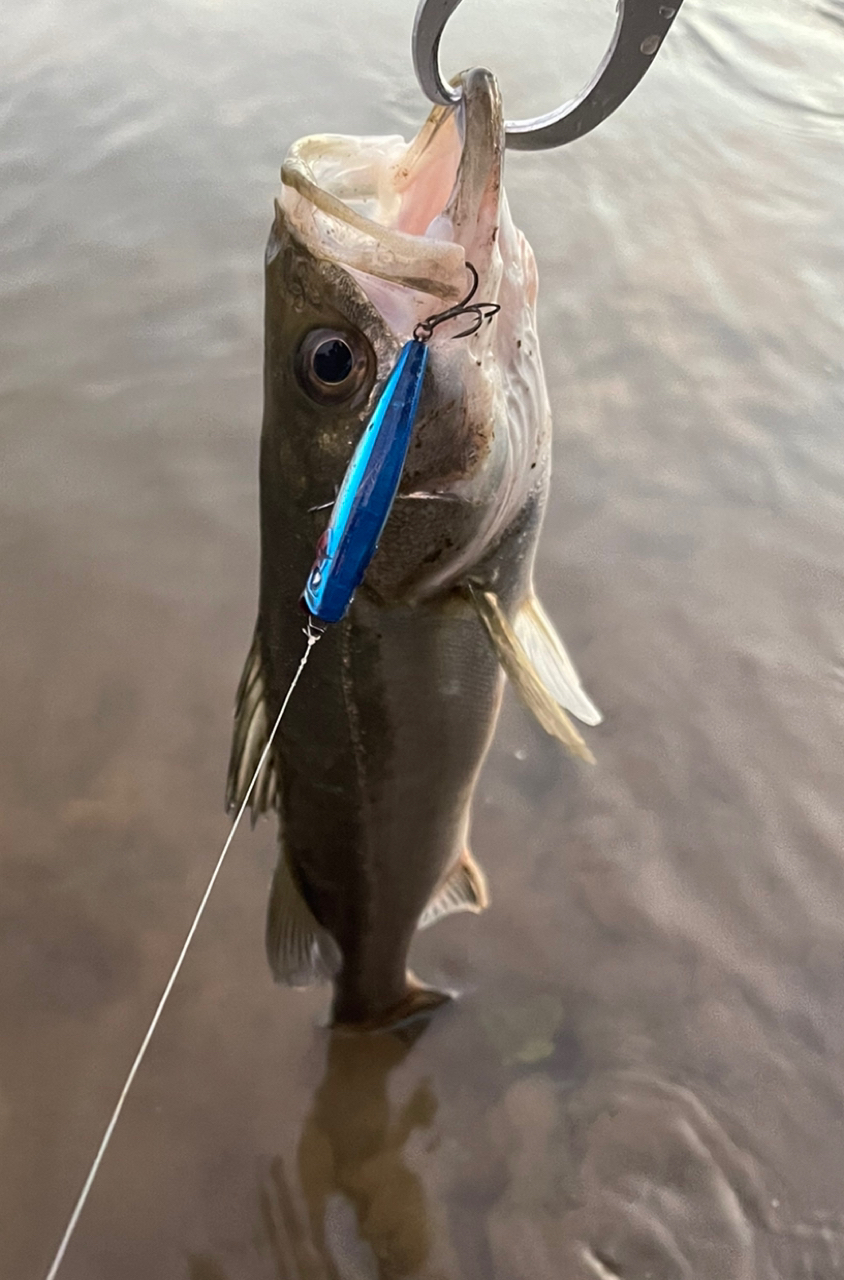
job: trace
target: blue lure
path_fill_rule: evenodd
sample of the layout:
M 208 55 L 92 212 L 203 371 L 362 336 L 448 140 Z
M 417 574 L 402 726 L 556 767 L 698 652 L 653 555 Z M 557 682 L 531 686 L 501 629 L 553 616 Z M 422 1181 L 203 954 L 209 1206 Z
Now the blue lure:
M 327 526 L 317 546 L 316 558 L 303 592 L 303 604 L 313 620 L 324 623 L 336 623 L 344 617 L 376 551 L 399 486 L 417 412 L 428 356 L 427 343 L 438 324 L 467 313 L 474 317 L 472 325 L 454 337 L 468 336 L 474 333 L 500 309 L 497 304 L 471 302 L 478 285 L 478 275 L 471 263 L 466 264 L 473 277 L 472 289 L 462 302 L 417 324 L 411 339 L 404 345 L 347 468 Z
M 332 509 L 329 523 L 317 547 L 317 556 L 304 590 L 304 602 L 312 617 L 327 624 L 342 620 L 372 559 L 398 489 L 416 415 L 428 354 L 427 344 L 414 338 L 406 343 L 379 398 L 373 414 L 356 447 Z

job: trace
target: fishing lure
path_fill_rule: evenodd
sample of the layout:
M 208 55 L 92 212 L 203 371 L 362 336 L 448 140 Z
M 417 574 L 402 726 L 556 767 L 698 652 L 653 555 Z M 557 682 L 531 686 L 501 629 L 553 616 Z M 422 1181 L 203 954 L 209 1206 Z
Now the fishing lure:
M 316 557 L 301 600 L 312 621 L 335 624 L 344 617 L 375 553 L 398 490 L 419 403 L 428 357 L 428 342 L 439 325 L 463 315 L 473 315 L 473 323 L 453 338 L 472 336 L 501 309 L 497 303 L 472 303 L 478 284 L 478 275 L 472 263 L 465 263 L 474 280 L 469 292 L 461 302 L 418 323 L 410 340 L 404 345 L 348 466 L 326 528 L 317 545 Z

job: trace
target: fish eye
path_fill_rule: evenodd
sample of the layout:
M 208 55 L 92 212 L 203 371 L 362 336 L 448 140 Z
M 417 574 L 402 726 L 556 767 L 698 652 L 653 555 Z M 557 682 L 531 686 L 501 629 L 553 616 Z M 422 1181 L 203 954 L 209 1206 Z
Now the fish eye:
M 320 404 L 334 404 L 365 398 L 372 384 L 375 368 L 375 358 L 371 347 L 362 334 L 325 328 L 317 328 L 306 334 L 299 347 L 296 358 L 296 372 L 300 385 L 310 398 Z
M 314 373 L 320 381 L 332 385 L 344 382 L 352 371 L 354 359 L 351 349 L 345 341 L 339 337 L 322 341 L 313 353 L 312 362 Z

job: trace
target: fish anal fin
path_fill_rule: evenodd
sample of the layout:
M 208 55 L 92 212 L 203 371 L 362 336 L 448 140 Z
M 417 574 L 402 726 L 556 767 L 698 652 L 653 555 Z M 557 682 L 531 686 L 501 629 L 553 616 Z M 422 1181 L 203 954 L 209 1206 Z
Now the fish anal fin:
M 262 665 L 260 627 L 260 621 L 257 626 L 237 691 L 235 703 L 235 718 L 226 791 L 226 807 L 229 812 L 236 811 L 242 803 L 266 745 L 269 729 L 269 719 L 266 702 L 266 684 Z M 274 760 L 270 757 L 264 763 L 249 800 L 253 827 L 259 815 L 278 807 L 278 778 Z
M 265 939 L 267 958 L 276 981 L 292 987 L 303 987 L 332 980 L 339 968 L 340 952 L 331 934 L 317 922 L 305 901 L 286 854 L 282 848 L 272 882 L 268 907 Z
M 423 930 L 449 914 L 461 911 L 481 912 L 489 905 L 489 898 L 486 877 L 467 848 L 465 849 L 445 880 L 438 887 L 419 919 L 418 928 Z
M 589 763 L 594 763 L 594 758 L 564 709 L 547 687 L 506 615 L 497 596 L 471 583 L 468 589 L 472 601 L 489 635 L 501 664 L 520 699 L 547 732 L 563 743 L 571 754 Z

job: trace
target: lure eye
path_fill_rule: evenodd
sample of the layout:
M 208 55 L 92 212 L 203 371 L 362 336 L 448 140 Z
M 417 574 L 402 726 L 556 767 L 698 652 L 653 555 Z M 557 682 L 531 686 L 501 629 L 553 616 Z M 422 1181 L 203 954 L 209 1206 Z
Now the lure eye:
M 310 398 L 320 404 L 336 404 L 366 397 L 371 387 L 375 368 L 375 358 L 371 347 L 362 334 L 325 328 L 310 330 L 301 342 L 296 359 L 296 372 L 300 385 Z

